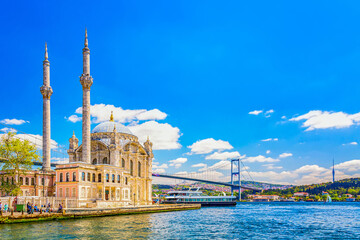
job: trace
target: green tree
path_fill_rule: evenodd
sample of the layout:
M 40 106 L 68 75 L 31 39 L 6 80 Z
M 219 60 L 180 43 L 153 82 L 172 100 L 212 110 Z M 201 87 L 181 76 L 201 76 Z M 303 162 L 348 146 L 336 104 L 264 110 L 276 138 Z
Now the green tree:
M 22 140 L 16 137 L 16 133 L 9 133 L 2 136 L 0 140 L 0 150 L 1 170 L 3 174 L 8 179 L 1 178 L 1 184 L 0 189 L 7 194 L 16 196 L 19 195 L 21 183 L 18 182 L 19 176 L 24 175 L 27 170 L 31 170 L 34 161 L 38 160 L 39 156 L 37 152 L 37 148 L 31 143 L 27 140 Z

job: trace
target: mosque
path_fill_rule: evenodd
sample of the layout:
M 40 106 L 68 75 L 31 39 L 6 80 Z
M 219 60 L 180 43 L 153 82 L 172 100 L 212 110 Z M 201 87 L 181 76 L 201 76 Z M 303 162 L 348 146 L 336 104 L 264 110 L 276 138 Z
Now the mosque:
M 79 146 L 79 141 L 74 134 L 69 140 L 69 164 L 56 165 L 56 196 L 59 198 L 71 198 L 79 201 L 78 207 L 92 205 L 103 207 L 118 206 L 124 206 L 132 204 L 148 205 L 152 203 L 152 161 L 153 157 L 152 144 L 149 140 L 142 144 L 138 141 L 138 137 L 133 134 L 126 126 L 114 121 L 112 112 L 109 121 L 98 124 L 91 132 L 90 105 L 90 90 L 93 80 L 90 74 L 90 51 L 88 47 L 88 43 L 87 32 L 85 32 L 85 42 L 83 50 L 83 72 L 80 79 L 83 91 L 82 120 L 82 138 L 83 142 Z
M 83 93 L 82 116 L 82 143 L 81 146 L 74 132 L 69 141 L 69 163 L 56 165 L 55 171 L 51 169 L 50 124 L 50 99 L 53 91 L 50 85 L 50 64 L 48 58 L 47 46 L 45 50 L 45 59 L 43 63 L 43 85 L 40 89 L 43 99 L 43 162 L 41 170 L 30 171 L 22 178 L 23 184 L 21 188 L 25 196 L 54 196 L 58 199 L 67 199 L 76 200 L 76 207 L 114 207 L 130 205 L 150 205 L 152 201 L 152 161 L 153 157 L 152 144 L 148 139 L 142 145 L 137 138 L 126 126 L 114 121 L 112 112 L 108 122 L 99 123 L 91 132 L 90 105 L 90 89 L 93 83 L 93 79 L 90 74 L 90 51 L 88 44 L 87 32 L 85 29 L 85 41 L 83 51 L 83 72 L 80 77 Z

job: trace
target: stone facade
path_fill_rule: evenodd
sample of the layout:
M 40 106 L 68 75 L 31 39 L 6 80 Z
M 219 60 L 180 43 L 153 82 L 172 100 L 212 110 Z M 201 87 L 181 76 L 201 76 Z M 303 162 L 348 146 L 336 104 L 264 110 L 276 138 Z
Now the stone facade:
M 27 171 L 19 177 L 16 176 L 15 178 L 9 176 L 5 173 L 0 173 L 0 177 L 5 181 L 14 181 L 18 180 L 21 184 L 20 188 L 21 190 L 20 196 L 40 196 L 49 197 L 54 196 L 55 192 L 55 171 L 41 171 L 35 170 L 33 171 Z M 5 196 L 5 193 L 0 192 L 0 196 Z

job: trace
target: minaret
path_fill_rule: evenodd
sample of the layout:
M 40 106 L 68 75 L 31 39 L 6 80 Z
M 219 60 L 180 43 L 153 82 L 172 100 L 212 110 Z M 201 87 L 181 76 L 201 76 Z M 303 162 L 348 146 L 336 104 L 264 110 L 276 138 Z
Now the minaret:
M 50 139 L 51 135 L 50 120 L 50 98 L 53 92 L 53 91 L 50 85 L 50 64 L 48 60 L 47 44 L 45 42 L 45 59 L 43 62 L 43 84 L 41 88 L 40 87 L 40 91 L 43 97 L 43 157 L 42 170 L 47 171 L 51 170 L 50 159 L 51 161 L 51 146 Z
M 83 51 L 83 73 L 80 78 L 80 82 L 83 88 L 83 95 L 82 118 L 82 161 L 87 163 L 91 163 L 90 154 L 91 156 L 91 135 L 90 104 L 90 88 L 93 84 L 93 80 L 90 74 L 90 51 L 88 47 L 87 31 L 85 28 L 85 41 Z

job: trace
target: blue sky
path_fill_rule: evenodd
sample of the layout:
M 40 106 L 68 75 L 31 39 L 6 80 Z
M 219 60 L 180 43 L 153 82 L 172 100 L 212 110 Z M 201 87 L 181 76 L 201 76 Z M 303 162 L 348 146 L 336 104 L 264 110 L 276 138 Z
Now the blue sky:
M 82 90 L 79 80 L 82 70 L 82 51 L 85 25 L 88 29 L 91 58 L 91 71 L 94 81 L 91 91 L 91 102 L 94 106 L 92 128 L 107 118 L 112 109 L 115 113 L 115 119 L 126 125 L 142 139 L 149 135 L 159 150 L 155 150 L 154 171 L 172 173 L 193 171 L 216 164 L 239 153 L 255 180 L 297 184 L 331 180 L 330 167 L 335 156 L 339 178 L 359 175 L 360 167 L 359 134 L 360 70 L 360 32 L 358 25 L 360 18 L 359 2 L 353 1 L 304 1 L 297 3 L 286 1 L 269 2 L 213 1 L 115 1 L 103 3 L 88 1 L 18 1 L 2 3 L 5 10 L 0 15 L 0 79 L 2 100 L 0 118 L 4 123 L 16 123 L 4 119 L 29 121 L 22 124 L 12 126 L 27 133 L 42 134 L 42 99 L 39 89 L 42 84 L 42 65 L 45 40 L 48 44 L 51 69 L 51 83 L 54 93 L 51 99 L 52 123 L 52 137 L 57 143 L 67 146 L 73 130 L 81 139 L 81 122 L 74 122 L 82 115 L 75 113 L 82 103 Z

